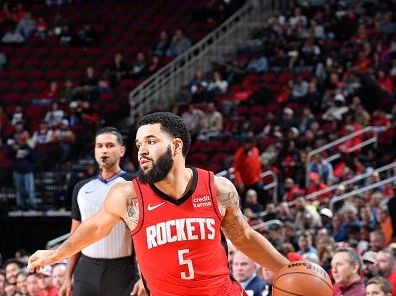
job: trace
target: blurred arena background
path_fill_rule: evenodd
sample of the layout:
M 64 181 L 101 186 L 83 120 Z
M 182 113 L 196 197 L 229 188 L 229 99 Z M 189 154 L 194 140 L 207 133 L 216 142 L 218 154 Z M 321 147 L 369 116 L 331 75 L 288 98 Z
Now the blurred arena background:
M 244 213 L 255 228 L 267 236 L 279 250 L 289 243 L 297 253 L 299 237 L 309 232 L 315 238 L 323 228 L 334 245 L 342 243 L 358 248 L 361 255 L 373 248 L 369 234 L 379 230 L 385 238 L 383 247 L 394 244 L 396 217 L 394 196 L 396 183 L 396 87 L 396 40 L 395 1 L 278 0 L 126 1 L 57 0 L 35 1 L 1 1 L 0 23 L 0 252 L 4 260 L 15 256 L 17 250 L 33 251 L 38 248 L 53 247 L 63 240 L 70 227 L 70 197 L 74 186 L 79 180 L 96 174 L 92 143 L 95 129 L 109 125 L 119 128 L 124 135 L 128 152 L 122 163 L 125 170 L 136 172 L 136 152 L 133 142 L 136 121 L 147 112 L 169 110 L 183 117 L 194 139 L 188 158 L 189 164 L 211 170 L 233 180 L 239 189 Z M 34 194 L 38 204 L 16 205 L 16 179 L 20 174 L 29 174 L 33 186 L 24 195 Z M 328 253 L 316 251 L 317 261 L 328 268 Z M 33 157 L 18 155 L 18 147 L 29 146 Z M 240 149 L 255 151 L 250 159 L 242 159 Z M 320 248 L 314 238 L 313 247 Z

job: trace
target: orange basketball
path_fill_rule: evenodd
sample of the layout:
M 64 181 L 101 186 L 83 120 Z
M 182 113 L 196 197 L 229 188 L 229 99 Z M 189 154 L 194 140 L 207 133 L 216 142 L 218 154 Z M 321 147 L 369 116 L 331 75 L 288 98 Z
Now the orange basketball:
M 285 266 L 279 271 L 274 280 L 272 289 L 272 296 L 332 296 L 332 284 L 328 275 L 324 269 L 315 263 L 303 261 L 295 261 L 297 262 L 292 262 Z

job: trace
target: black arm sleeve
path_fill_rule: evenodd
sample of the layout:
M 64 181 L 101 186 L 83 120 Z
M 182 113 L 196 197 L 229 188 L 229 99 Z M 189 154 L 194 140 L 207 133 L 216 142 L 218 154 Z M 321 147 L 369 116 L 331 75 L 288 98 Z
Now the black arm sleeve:
M 89 179 L 83 180 L 77 183 L 74 188 L 73 190 L 72 197 L 71 217 L 71 218 L 77 220 L 77 221 L 81 221 L 81 214 L 78 203 L 78 198 L 77 200 L 78 194 L 79 192 L 83 185 L 84 185 L 91 180 L 91 178 Z

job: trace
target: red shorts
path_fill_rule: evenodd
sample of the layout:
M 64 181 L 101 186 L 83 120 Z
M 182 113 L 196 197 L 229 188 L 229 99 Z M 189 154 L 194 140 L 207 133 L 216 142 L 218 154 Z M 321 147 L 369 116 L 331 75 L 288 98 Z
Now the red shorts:
M 221 296 L 248 296 L 241 286 L 240 284 L 235 281 L 231 281 L 231 283 L 224 288 L 226 289 L 222 289 L 218 295 Z

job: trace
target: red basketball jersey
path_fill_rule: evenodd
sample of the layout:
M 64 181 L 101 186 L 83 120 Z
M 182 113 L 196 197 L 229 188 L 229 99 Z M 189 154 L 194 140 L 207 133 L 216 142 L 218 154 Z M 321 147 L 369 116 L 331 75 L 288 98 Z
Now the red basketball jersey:
M 175 200 L 165 194 L 153 185 L 143 184 L 137 180 L 133 180 L 133 185 L 138 197 L 140 213 L 138 226 L 132 233 L 133 241 L 141 272 L 151 295 L 156 296 L 171 296 L 178 295 L 182 296 L 215 295 L 241 295 L 242 291 L 240 287 L 235 285 L 230 278 L 226 250 L 222 244 L 221 217 L 218 209 L 213 174 L 204 170 L 193 168 L 193 179 L 191 188 L 180 200 Z

